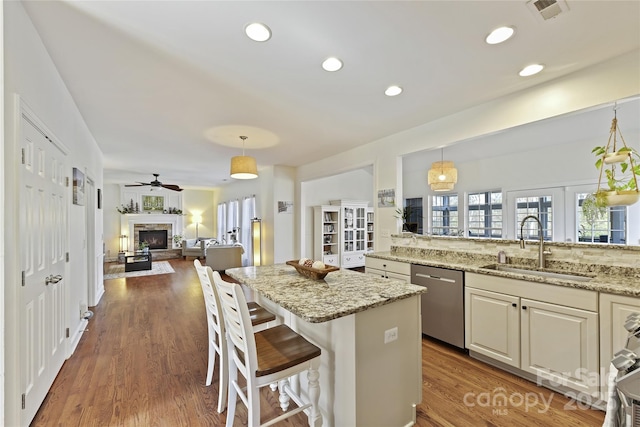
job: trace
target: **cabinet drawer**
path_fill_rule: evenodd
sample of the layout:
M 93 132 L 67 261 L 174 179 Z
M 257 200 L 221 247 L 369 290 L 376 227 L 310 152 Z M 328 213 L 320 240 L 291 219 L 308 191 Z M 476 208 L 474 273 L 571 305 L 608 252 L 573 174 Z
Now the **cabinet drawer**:
M 360 253 L 356 253 L 352 254 L 344 255 L 343 254 L 342 259 L 341 267 L 356 267 L 363 266 L 365 262 L 365 258 L 364 254 Z
M 406 283 L 410 283 L 410 275 L 401 274 L 390 272 L 385 272 L 384 270 L 374 269 L 367 266 L 364 272 L 376 275 L 376 276 L 391 279 L 395 279 L 405 281 Z
M 411 275 L 411 265 L 408 263 L 383 259 L 368 257 L 366 257 L 365 264 L 367 268 L 372 268 L 385 271 L 390 272 L 406 275 Z
M 536 300 L 580 309 L 595 312 L 598 310 L 598 293 L 594 291 L 562 286 L 509 278 L 467 272 L 465 275 L 465 286 Z
M 338 256 L 337 254 L 334 254 L 330 255 L 323 255 L 322 261 L 323 259 L 324 264 L 329 265 L 335 266 L 339 266 L 338 260 Z

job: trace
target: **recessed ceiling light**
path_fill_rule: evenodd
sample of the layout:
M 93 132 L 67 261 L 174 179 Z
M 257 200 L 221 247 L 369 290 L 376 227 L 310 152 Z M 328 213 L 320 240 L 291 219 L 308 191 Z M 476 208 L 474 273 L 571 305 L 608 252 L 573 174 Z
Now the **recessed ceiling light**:
M 539 73 L 544 67 L 543 65 L 539 64 L 531 64 L 533 65 L 529 65 L 522 69 L 519 73 L 520 76 L 525 77 L 533 75 Z
M 271 31 L 269 27 L 264 24 L 260 23 L 250 23 L 245 28 L 245 32 L 247 36 L 251 39 L 255 41 L 261 42 L 269 40 L 271 37 Z
M 498 44 L 503 42 L 507 40 L 512 37 L 515 31 L 513 27 L 504 26 L 493 30 L 485 39 L 486 43 L 491 44 Z
M 335 57 L 328 57 L 322 64 L 322 68 L 327 71 L 332 72 L 340 70 L 342 68 L 343 64 L 341 60 Z
M 402 88 L 396 85 L 391 85 L 393 86 L 389 86 L 385 91 L 385 95 L 390 96 L 395 96 L 400 94 L 403 90 Z

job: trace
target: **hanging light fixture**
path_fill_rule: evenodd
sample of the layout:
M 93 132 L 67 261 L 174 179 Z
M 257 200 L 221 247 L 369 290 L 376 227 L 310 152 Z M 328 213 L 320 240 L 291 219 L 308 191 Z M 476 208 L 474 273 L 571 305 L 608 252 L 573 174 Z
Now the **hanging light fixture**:
M 432 167 L 428 172 L 428 183 L 433 191 L 447 191 L 452 190 L 457 182 L 457 171 L 452 161 L 443 161 L 443 149 L 441 149 L 441 161 L 432 163 Z
M 257 167 L 255 158 L 249 156 L 245 156 L 244 150 L 244 146 L 245 140 L 249 137 L 245 136 L 239 136 L 243 143 L 243 149 L 242 156 L 236 156 L 232 157 L 231 161 L 230 174 L 231 178 L 238 179 L 253 179 L 258 177 L 257 171 Z

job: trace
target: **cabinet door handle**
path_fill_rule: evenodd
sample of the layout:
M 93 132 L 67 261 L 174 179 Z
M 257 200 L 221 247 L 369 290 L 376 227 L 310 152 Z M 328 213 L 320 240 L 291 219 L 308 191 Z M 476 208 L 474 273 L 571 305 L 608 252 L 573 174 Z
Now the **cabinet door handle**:
M 527 306 L 522 306 L 523 311 L 524 310 L 527 310 Z
M 517 307 L 517 303 L 512 303 L 512 307 Z

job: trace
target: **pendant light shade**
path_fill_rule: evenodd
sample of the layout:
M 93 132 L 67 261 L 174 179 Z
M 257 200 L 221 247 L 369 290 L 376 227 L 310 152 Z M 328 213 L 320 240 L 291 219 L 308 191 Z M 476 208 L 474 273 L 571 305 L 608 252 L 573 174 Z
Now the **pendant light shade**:
M 243 152 L 242 156 L 235 156 L 231 158 L 230 174 L 231 178 L 238 179 L 253 179 L 258 177 L 256 160 L 252 157 L 244 155 L 244 143 L 247 138 L 246 136 L 240 136 L 243 142 Z
M 443 160 L 433 163 L 431 168 L 428 172 L 428 183 L 433 191 L 446 191 L 453 190 L 454 186 L 457 182 L 457 171 L 452 161 L 446 161 Z M 443 157 L 443 148 L 442 150 L 442 159 Z

